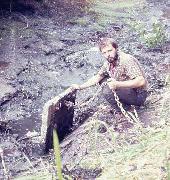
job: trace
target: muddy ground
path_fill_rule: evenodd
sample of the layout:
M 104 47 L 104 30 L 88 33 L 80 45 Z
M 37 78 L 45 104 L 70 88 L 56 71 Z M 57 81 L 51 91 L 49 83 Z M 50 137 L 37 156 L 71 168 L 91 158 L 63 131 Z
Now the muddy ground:
M 1 124 L 0 128 L 1 132 L 0 147 L 4 151 L 3 156 L 7 173 L 6 173 L 11 179 L 26 174 L 45 172 L 44 179 L 48 173 L 55 174 L 53 155 L 42 155 L 42 147 L 36 139 L 28 138 L 29 132 L 36 132 L 40 133 L 41 121 L 41 115 L 43 106 L 48 100 L 62 92 L 74 83 L 81 84 L 97 72 L 104 60 L 97 48 L 97 39 L 103 36 L 115 37 L 119 44 L 121 49 L 128 53 L 132 54 L 139 59 L 140 63 L 143 64 L 149 84 L 149 97 L 145 106 L 138 109 L 140 120 L 143 128 L 151 127 L 155 127 L 159 124 L 165 124 L 165 122 L 160 122 L 161 117 L 160 110 L 161 103 L 160 98 L 164 99 L 164 93 L 169 91 L 165 84 L 165 79 L 169 72 L 170 63 L 169 56 L 169 51 L 170 47 L 168 39 L 168 35 L 166 41 L 163 45 L 155 48 L 150 48 L 140 39 L 140 35 L 127 23 L 126 17 L 117 16 L 113 23 L 101 24 L 96 19 L 96 14 L 87 11 L 89 4 L 76 4 L 77 9 L 71 4 L 60 2 L 57 7 L 56 13 L 45 13 L 39 9 L 32 11 L 29 9 L 22 11 L 16 9 L 10 13 L 8 9 L 1 9 L 0 24 L 0 74 L 1 90 L 0 94 Z M 62 141 L 61 146 L 63 169 L 64 173 L 76 179 L 94 179 L 98 176 L 102 175 L 103 169 L 101 163 L 95 162 L 94 154 L 99 152 L 93 153 L 94 149 L 104 151 L 108 144 L 113 145 L 108 152 L 114 152 L 115 144 L 120 145 L 122 137 L 127 135 L 126 142 L 133 141 L 129 144 L 138 144 L 137 133 L 133 132 L 134 124 L 115 115 L 107 102 L 106 103 L 100 94 L 86 107 L 75 109 L 75 115 L 73 128 L 74 132 L 69 135 Z M 141 20 L 149 29 L 152 23 L 152 16 L 164 25 L 166 30 L 166 34 L 169 33 L 169 12 L 170 4 L 166 1 L 146 1 L 141 7 L 133 6 L 132 11 L 119 8 L 114 11 L 130 15 L 129 19 L 136 20 Z M 77 103 L 85 102 L 90 99 L 99 87 L 97 86 L 77 93 Z M 81 112 L 86 112 L 90 117 L 83 123 L 81 120 Z M 4 166 L 0 163 L 0 175 L 1 179 L 5 179 Z M 112 131 L 114 133 L 115 143 L 110 140 Z M 95 137 L 99 133 L 101 137 L 96 140 Z

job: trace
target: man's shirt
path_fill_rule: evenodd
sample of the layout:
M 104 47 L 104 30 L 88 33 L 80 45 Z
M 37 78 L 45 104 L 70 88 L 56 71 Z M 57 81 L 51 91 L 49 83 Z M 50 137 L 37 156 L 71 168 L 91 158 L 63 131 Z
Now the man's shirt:
M 119 51 L 118 54 L 118 58 L 115 64 L 112 64 L 106 61 L 101 68 L 98 73 L 99 75 L 104 76 L 107 74 L 108 75 L 112 78 L 118 81 L 122 81 L 131 80 L 139 76 L 143 76 L 146 80 L 144 73 L 144 72 L 139 63 L 137 59 L 131 55 L 125 53 L 121 51 Z M 146 87 L 141 87 L 143 88 L 138 88 L 141 89 L 146 89 Z

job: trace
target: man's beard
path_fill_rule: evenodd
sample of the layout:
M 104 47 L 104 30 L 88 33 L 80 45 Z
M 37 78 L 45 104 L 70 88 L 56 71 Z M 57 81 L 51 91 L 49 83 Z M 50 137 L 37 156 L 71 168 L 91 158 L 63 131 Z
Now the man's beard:
M 116 63 L 118 58 L 118 54 L 116 53 L 115 57 L 110 57 L 106 60 L 110 63 L 116 64 L 114 63 Z

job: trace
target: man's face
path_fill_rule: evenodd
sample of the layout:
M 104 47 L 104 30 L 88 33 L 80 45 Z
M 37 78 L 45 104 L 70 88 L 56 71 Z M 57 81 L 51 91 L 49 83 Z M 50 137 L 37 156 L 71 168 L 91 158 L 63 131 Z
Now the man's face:
M 105 47 L 101 49 L 101 51 L 102 53 L 109 63 L 111 63 L 115 61 L 115 57 L 117 53 L 117 50 L 110 44 Z

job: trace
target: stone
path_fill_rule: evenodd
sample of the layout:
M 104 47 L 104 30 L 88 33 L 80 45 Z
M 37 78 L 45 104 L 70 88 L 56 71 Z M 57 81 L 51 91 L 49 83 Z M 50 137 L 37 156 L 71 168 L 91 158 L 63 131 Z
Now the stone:
M 0 79 L 1 88 L 0 95 L 0 104 L 1 106 L 4 102 L 8 101 L 13 97 L 14 97 L 17 91 L 17 90 L 7 83 L 4 79 Z

